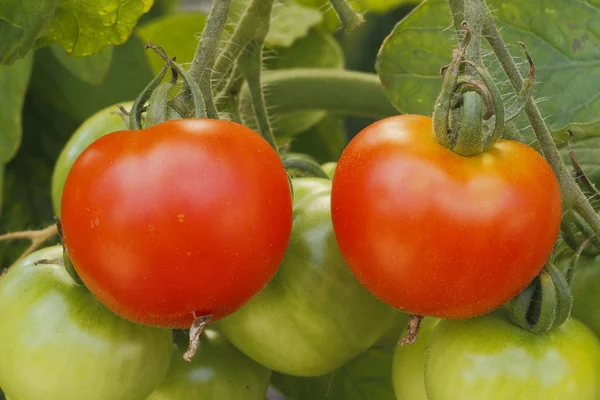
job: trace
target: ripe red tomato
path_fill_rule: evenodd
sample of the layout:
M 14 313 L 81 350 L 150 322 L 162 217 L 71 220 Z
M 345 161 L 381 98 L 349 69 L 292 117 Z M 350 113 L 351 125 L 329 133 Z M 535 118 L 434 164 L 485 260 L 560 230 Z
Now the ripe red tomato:
M 215 321 L 239 308 L 263 287 L 274 274 L 282 260 L 290 237 L 292 221 L 292 200 L 287 174 L 276 152 L 255 132 L 234 122 L 196 119 L 168 121 L 145 130 L 113 132 L 95 141 L 76 160 L 66 180 L 61 205 L 64 242 L 73 265 L 88 288 L 110 309 L 125 318 L 143 324 L 177 328 L 189 327 L 195 316 L 212 315 L 211 321 Z
M 561 216 L 561 200 L 559 186 L 553 171 L 544 159 L 530 147 L 514 141 L 499 140 L 490 151 L 471 157 L 462 157 L 440 145 L 433 139 L 431 118 L 417 115 L 402 115 L 384 119 L 369 126 L 352 140 L 342 154 L 334 176 L 331 201 L 333 226 L 340 249 L 348 265 L 360 281 L 381 300 L 408 313 L 446 318 L 465 318 L 482 314 L 500 306 L 520 292 L 534 278 L 548 258 L 558 235 Z

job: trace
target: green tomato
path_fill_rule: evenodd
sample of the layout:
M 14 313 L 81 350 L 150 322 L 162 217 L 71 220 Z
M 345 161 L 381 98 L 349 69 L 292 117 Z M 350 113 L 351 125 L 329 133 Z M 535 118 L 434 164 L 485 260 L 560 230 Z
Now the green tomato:
M 98 302 L 96 298 L 83 286 L 76 285 L 61 264 L 34 264 L 38 259 L 55 260 L 62 257 L 62 247 L 54 246 L 36 252 L 14 265 L 0 281 L 0 352 L 2 359 L 0 366 L 0 385 L 8 397 L 18 400 L 144 400 L 164 378 L 170 362 L 172 347 L 172 333 L 168 330 L 134 324 L 115 315 Z
M 430 341 L 425 360 L 425 381 L 428 400 L 482 400 L 529 400 L 533 399 L 556 400 L 574 399 L 581 400 L 597 400 L 600 394 L 600 342 L 591 330 L 576 319 L 570 318 L 564 324 L 544 335 L 536 335 L 511 324 L 504 309 L 483 316 L 464 320 L 444 320 L 440 321 Z
M 322 163 L 321 167 L 326 174 L 331 178 L 333 178 L 333 175 L 337 166 L 337 162 L 328 162 L 323 164 Z
M 206 328 L 201 337 L 199 348 L 191 362 L 184 361 L 183 355 L 187 349 L 188 341 L 178 340 L 173 347 L 173 353 L 169 370 L 165 379 L 147 400 L 182 400 L 191 399 L 214 400 L 264 400 L 269 384 L 271 374 L 270 370 L 247 357 L 234 346 L 217 330 L 213 328 Z
M 379 339 L 394 317 L 395 310 L 376 299 L 358 282 L 347 267 L 339 251 L 333 232 L 330 213 L 331 181 L 317 178 L 300 178 L 292 180 L 295 195 L 293 228 L 287 252 L 277 274 L 262 291 L 238 311 L 218 322 L 220 329 L 236 347 L 258 362 L 275 371 L 298 376 L 316 376 L 329 373 L 365 351 Z
M 80 154 L 93 142 L 97 139 L 109 133 L 122 130 L 128 129 L 127 124 L 121 115 L 118 106 L 114 105 L 99 111 L 84 122 L 74 133 L 64 147 L 59 156 L 55 165 L 52 178 L 52 199 L 55 215 L 60 216 L 60 207 L 63 189 L 68 174 L 73 164 Z M 134 102 L 128 102 L 120 104 L 129 111 Z
M 394 345 L 398 343 L 399 339 L 406 333 L 408 321 L 408 314 L 398 310 L 394 310 L 394 316 L 389 322 L 387 327 L 381 336 L 374 345 L 377 346 L 385 346 Z
M 572 285 L 572 291 L 574 299 L 572 311 L 571 315 L 578 319 L 586 325 L 599 336 L 600 334 L 600 314 L 598 307 L 600 304 L 600 258 L 586 259 L 581 258 L 575 272 Z
M 600 313 L 597 308 L 600 303 L 600 256 L 592 257 L 581 256 L 576 266 L 571 289 L 573 294 L 574 300 L 571 315 L 579 320 L 600 336 Z M 570 266 L 571 259 L 575 254 L 571 251 L 567 251 L 557 263 L 557 267 L 563 270 Z
M 410 345 L 397 345 L 395 350 L 392 371 L 392 377 L 395 395 L 398 400 L 428 400 L 425 389 L 424 375 L 425 361 L 425 352 L 439 319 L 426 317 L 422 321 L 416 342 Z

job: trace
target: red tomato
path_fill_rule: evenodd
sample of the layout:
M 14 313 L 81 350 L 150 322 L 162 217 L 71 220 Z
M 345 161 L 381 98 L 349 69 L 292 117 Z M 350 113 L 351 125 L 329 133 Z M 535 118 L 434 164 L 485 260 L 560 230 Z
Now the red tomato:
M 255 132 L 237 123 L 214 120 L 173 120 L 140 131 L 122 131 L 109 134 L 92 143 L 75 162 L 66 180 L 61 206 L 64 242 L 73 265 L 88 288 L 109 308 L 123 317 L 142 324 L 176 328 L 189 327 L 195 316 L 213 315 L 211 321 L 217 320 L 239 308 L 263 287 L 274 274 L 282 260 L 290 237 L 292 221 L 292 199 L 286 171 L 276 152 Z
M 513 141 L 499 140 L 490 151 L 471 157 L 462 157 L 440 145 L 434 140 L 431 118 L 417 115 L 403 115 L 384 119 L 369 126 L 352 140 L 342 154 L 334 176 L 331 201 L 333 225 L 340 249 L 351 270 L 368 289 L 383 301 L 408 313 L 446 318 L 465 318 L 483 314 L 500 306 L 520 292 L 537 274 L 548 259 L 558 234 L 561 216 L 561 200 L 559 186 L 551 168 L 541 156 L 528 146 Z

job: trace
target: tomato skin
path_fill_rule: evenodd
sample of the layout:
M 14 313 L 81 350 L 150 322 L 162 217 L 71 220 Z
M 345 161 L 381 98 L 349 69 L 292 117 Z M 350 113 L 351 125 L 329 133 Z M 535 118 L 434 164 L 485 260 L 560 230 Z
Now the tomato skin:
M 225 120 L 168 120 L 145 130 L 115 132 L 102 137 L 90 145 L 75 162 L 67 178 L 62 199 L 61 211 L 64 240 L 70 259 L 86 286 L 109 308 L 122 317 L 143 324 L 176 328 L 189 328 L 195 316 L 210 315 L 213 322 L 237 309 L 259 291 L 275 273 L 284 255 L 291 230 L 292 218 L 291 193 L 286 172 L 278 155 L 259 134 L 241 125 Z
M 127 124 L 120 114 L 120 109 L 116 106 L 111 106 L 97 112 L 85 121 L 73 134 L 62 150 L 57 160 L 53 171 L 52 182 L 52 199 L 55 215 L 60 217 L 60 206 L 64 186 L 68 173 L 78 156 L 94 141 L 100 137 L 112 132 L 123 130 L 127 129 Z M 128 102 L 120 104 L 129 111 L 134 102 Z
M 147 400 L 184 400 L 191 399 L 214 400 L 264 400 L 270 381 L 271 371 L 247 357 L 225 339 L 223 335 L 215 329 L 208 327 L 201 335 L 199 348 L 191 362 L 184 361 L 183 355 L 187 349 L 187 344 L 184 340 L 174 344 L 173 353 L 169 370 L 166 377 Z
M 563 325 L 543 335 L 532 334 L 510 323 L 504 309 L 481 317 L 464 320 L 440 320 L 428 347 L 425 360 L 425 381 L 428 400 L 483 400 L 529 400 L 533 399 L 556 400 L 572 399 L 583 400 L 596 400 L 600 394 L 600 341 L 585 325 L 573 318 L 568 319 Z
M 172 336 L 169 330 L 143 326 L 129 322 L 115 315 L 98 302 L 84 287 L 76 285 L 61 265 L 49 264 L 34 265 L 35 261 L 42 259 L 54 260 L 62 256 L 61 246 L 53 246 L 33 253 L 10 268 L 8 272 L 0 281 L 0 352 L 2 359 L 0 366 L 0 385 L 9 398 L 23 400 L 144 400 L 164 378 L 169 365 L 172 346 Z
M 403 345 L 397 344 L 394 354 L 392 373 L 392 378 L 395 396 L 399 400 L 428 400 L 425 389 L 424 375 L 425 363 L 425 353 L 430 341 L 432 335 L 440 319 L 426 317 L 422 320 L 416 342 L 410 345 Z
M 477 156 L 462 157 L 438 144 L 432 135 L 432 121 L 428 116 L 402 115 L 384 119 L 369 126 L 352 140 L 342 154 L 333 178 L 332 215 L 336 238 L 346 262 L 362 284 L 383 301 L 407 313 L 445 318 L 465 318 L 483 314 L 500 306 L 520 292 L 537 274 L 549 257 L 559 231 L 561 215 L 561 200 L 558 182 L 546 161 L 530 147 L 513 141 L 499 140 L 491 150 Z
M 277 273 L 262 291 L 239 310 L 218 322 L 218 328 L 233 344 L 250 357 L 270 369 L 290 375 L 303 376 L 317 376 L 329 373 L 365 351 L 378 340 L 389 327 L 398 312 L 376 299 L 360 284 L 347 268 L 336 245 L 330 218 L 330 203 L 331 181 L 317 178 L 298 178 L 292 180 L 295 195 L 294 202 L 294 223 L 289 248 Z

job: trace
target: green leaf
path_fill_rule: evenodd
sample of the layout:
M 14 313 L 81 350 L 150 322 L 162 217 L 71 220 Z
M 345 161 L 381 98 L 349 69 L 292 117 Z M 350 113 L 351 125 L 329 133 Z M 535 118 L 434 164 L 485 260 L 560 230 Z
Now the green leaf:
M 194 12 L 172 14 L 158 18 L 137 28 L 136 35 L 140 37 L 144 43 L 151 42 L 155 45 L 161 46 L 166 50 L 170 57 L 177 56 L 177 62 L 181 64 L 190 63 L 193 59 L 198 42 L 197 40 L 205 26 L 206 16 L 204 13 Z M 164 67 L 164 61 L 152 51 L 147 51 L 147 56 L 154 72 L 157 73 Z
M 155 0 L 153 5 L 147 13 L 142 16 L 138 22 L 138 24 L 147 22 L 158 17 L 177 12 L 180 7 L 181 0 Z
M 373 348 L 348 363 L 330 375 L 312 378 L 305 378 L 273 373 L 272 378 L 272 385 L 292 400 L 320 399 L 337 400 L 395 400 L 391 376 L 394 349 L 396 344 L 390 346 Z M 326 396 L 331 379 L 331 385 L 328 398 Z
M 102 85 L 93 85 L 76 78 L 60 63 L 49 49 L 41 49 L 36 52 L 35 64 L 30 87 L 34 95 L 40 102 L 47 103 L 50 107 L 55 108 L 76 120 L 82 121 L 101 109 L 116 103 L 133 100 L 154 76 L 152 72 L 143 49 L 144 45 L 134 34 L 125 44 L 114 47 L 111 65 Z
M 289 47 L 270 46 L 266 51 L 264 66 L 268 69 L 303 68 L 343 68 L 345 63 L 343 51 L 334 37 L 326 33 L 313 29 L 306 36 L 295 41 L 293 45 Z
M 525 43 L 535 63 L 537 71 L 535 97 L 547 99 L 538 104 L 552 130 L 561 136 L 565 127 L 573 123 L 591 124 L 600 121 L 600 80 L 596 79 L 600 71 L 600 2 L 584 0 L 487 0 L 488 5 L 494 12 L 501 35 L 508 44 L 512 55 L 519 61 L 524 61 L 522 50 L 516 45 L 519 40 Z M 400 112 L 430 115 L 441 86 L 439 68 L 451 61 L 451 49 L 457 46 L 454 29 L 448 29 L 453 24 L 446 0 L 426 0 L 398 24 L 381 48 L 377 70 L 392 102 Z M 492 75 L 500 82 L 507 82 L 497 62 L 488 57 L 483 60 L 491 69 Z M 505 93 L 512 93 L 512 87 L 506 83 L 499 88 Z M 524 128 L 528 123 L 523 118 L 518 121 L 519 128 Z M 526 73 L 527 63 L 521 63 L 522 75 Z
M 22 58 L 35 46 L 36 40 L 48 30 L 53 20 L 56 7 L 60 0 L 5 0 L 0 2 L 0 43 L 0 64 L 9 64 L 17 59 Z
M 315 26 L 321 22 L 323 17 L 319 11 L 312 8 L 303 6 L 293 2 L 279 2 L 274 5 L 271 18 L 271 24 L 269 32 L 265 40 L 266 45 L 277 47 L 289 47 L 299 38 L 306 36 L 311 28 Z
M 0 233 L 11 232 L 29 229 L 39 229 L 49 225 L 53 222 L 53 211 L 50 192 L 51 186 L 51 179 L 54 163 L 67 138 L 77 128 L 77 122 L 61 114 L 55 110 L 38 104 L 34 96 L 29 96 L 23 110 L 23 140 L 18 152 L 12 161 L 6 165 L 4 179 L 2 213 L 0 213 Z M 0 242 L 0 267 L 10 265 L 22 252 L 30 244 L 26 241 L 11 241 L 9 242 Z
M 47 33 L 41 40 L 41 44 L 59 43 L 68 53 L 77 56 L 86 56 L 100 51 L 105 45 L 110 44 L 116 45 L 124 43 L 129 37 L 139 18 L 148 11 L 153 4 L 153 0 L 80 0 L 76 1 L 62 0 L 57 6 L 55 18 Z
M 441 88 L 441 81 L 439 73 L 440 67 L 450 62 L 450 50 L 456 43 L 452 36 L 452 31 L 444 31 L 452 22 L 451 16 L 446 0 L 426 0 L 396 26 L 391 34 L 384 42 L 381 48 L 376 68 L 389 98 L 392 103 L 400 112 L 427 115 L 432 113 L 433 105 Z
M 378 13 L 384 13 L 400 7 L 406 5 L 413 5 L 417 4 L 421 2 L 421 0 L 357 0 L 355 6 L 357 10 L 377 12 Z
M 292 0 L 275 0 L 271 17 L 271 22 L 269 31 L 265 40 L 266 46 L 285 47 L 289 47 L 298 39 L 307 35 L 310 29 L 320 24 L 323 18 L 321 13 L 318 9 L 303 6 Z M 250 0 L 233 0 L 229 13 L 225 36 L 229 35 L 234 29 Z M 227 36 L 223 39 L 227 41 Z
M 0 66 L 0 87 L 2 91 L 0 98 L 0 165 L 6 164 L 15 154 L 20 144 L 22 132 L 22 111 L 32 67 L 33 59 L 33 53 L 25 58 L 16 62 L 9 66 Z
M 600 188 L 600 137 L 590 137 L 572 142 L 572 146 L 575 157 L 578 163 L 584 172 L 596 187 Z M 572 170 L 571 163 L 569 156 L 567 145 L 563 145 L 558 149 L 564 161 L 569 168 L 569 170 Z
M 299 4 L 304 6 L 311 7 L 318 10 L 322 13 L 323 19 L 320 25 L 321 28 L 328 32 L 333 32 L 338 29 L 341 25 L 338 17 L 330 3 L 329 0 L 295 0 L 295 2 Z
M 0 96 L 0 196 L 3 192 L 5 177 L 5 164 L 12 159 L 20 146 L 22 134 L 22 112 L 33 63 L 33 54 L 30 54 L 23 59 L 19 60 L 8 66 L 0 66 L 0 88 L 2 88 L 2 96 Z M 0 217 L 2 214 L 3 197 L 0 197 Z
M 313 127 L 293 138 L 291 144 L 291 151 L 301 153 L 307 154 L 313 157 L 320 163 L 324 163 L 330 161 L 337 161 L 341 154 L 347 143 L 347 138 L 343 118 L 332 115 L 328 115 Z
M 53 54 L 60 63 L 77 78 L 85 82 L 96 85 L 101 84 L 109 71 L 112 59 L 113 46 L 107 46 L 98 52 L 92 55 L 84 57 L 78 57 L 69 55 L 63 48 L 58 45 L 52 45 L 50 48 Z
M 421 0 L 352 0 L 350 3 L 353 8 L 360 12 L 365 12 L 382 14 L 403 6 L 419 4 Z M 295 2 L 304 6 L 311 7 L 320 10 L 323 15 L 323 20 L 320 26 L 324 31 L 333 32 L 339 28 L 341 24 L 337 15 L 331 5 L 329 0 L 295 0 Z

